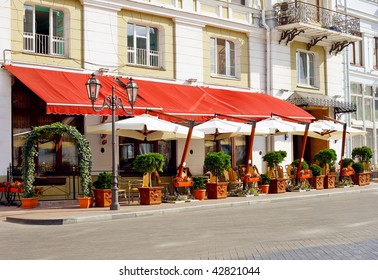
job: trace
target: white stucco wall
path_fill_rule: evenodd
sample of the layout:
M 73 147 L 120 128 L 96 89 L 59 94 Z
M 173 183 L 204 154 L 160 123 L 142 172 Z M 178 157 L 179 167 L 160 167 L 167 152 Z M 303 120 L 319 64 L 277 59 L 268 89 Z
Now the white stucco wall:
M 7 70 L 1 69 L 0 72 L 0 113 L 1 111 L 0 120 L 0 157 L 0 179 L 4 179 L 7 173 L 7 168 L 11 162 L 12 146 L 12 131 L 11 126 L 12 122 L 11 117 L 11 105 L 12 107 L 11 98 L 11 76 Z
M 117 9 L 107 9 L 103 7 L 100 8 L 86 5 L 84 7 L 84 56 L 85 64 L 84 68 L 97 70 L 101 67 L 115 69 L 118 67 L 118 35 L 117 28 L 118 24 L 117 19 L 118 18 Z
M 203 26 L 191 23 L 189 21 L 177 20 L 175 22 L 175 35 L 176 69 L 176 76 L 177 80 L 197 79 L 199 83 L 203 82 L 203 34 L 202 30 Z
M 86 132 L 86 127 L 90 125 L 95 125 L 100 123 L 101 117 L 97 116 L 87 116 L 85 119 L 85 136 L 89 142 L 91 148 L 92 154 L 92 174 L 96 174 L 101 171 L 111 172 L 112 168 L 112 139 L 111 135 L 107 135 L 106 139 L 107 143 L 104 145 L 101 144 L 101 134 L 90 134 Z M 118 159 L 119 155 L 118 150 L 118 137 L 116 137 L 116 162 L 119 163 Z M 107 120 L 110 121 L 111 117 Z M 103 147 L 103 153 L 101 150 Z
M 0 70 L 0 144 L 0 179 L 2 179 L 6 176 L 7 168 L 11 162 L 11 155 L 12 149 L 11 145 L 12 141 L 11 120 L 11 77 L 7 70 Z M 0 62 L 3 63 L 8 61 L 4 61 L 3 54 L 5 49 L 10 49 L 11 38 L 10 37 L 11 26 L 10 9 L 10 0 L 5 0 L 0 2 L 0 51 L 1 55 Z M 5 60 L 10 59 L 10 53 L 7 51 Z
M 204 167 L 205 149 L 204 140 L 202 139 L 198 140 L 198 139 L 194 140 L 192 139 L 189 146 L 188 153 L 186 159 L 186 167 L 189 167 L 190 171 L 193 175 L 203 175 Z M 177 159 L 176 166 L 180 166 L 179 165 L 181 161 L 183 152 L 185 145 L 186 139 L 181 139 L 177 140 Z

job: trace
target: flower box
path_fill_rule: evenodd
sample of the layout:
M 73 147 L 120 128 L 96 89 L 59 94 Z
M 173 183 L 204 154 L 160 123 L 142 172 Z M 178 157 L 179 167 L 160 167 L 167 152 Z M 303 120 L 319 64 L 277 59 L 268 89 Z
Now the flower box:
M 260 181 L 260 177 L 244 177 L 243 180 L 244 183 L 249 183 L 258 182 Z
M 155 187 L 142 187 L 138 188 L 140 195 L 140 204 L 143 205 L 150 205 L 161 204 L 162 202 L 162 189 L 163 191 L 164 187 L 153 186 Z
M 286 179 L 281 178 L 277 179 L 276 178 L 272 178 L 270 181 L 269 188 L 269 193 L 285 193 L 286 191 Z
M 173 182 L 174 187 L 189 187 L 193 186 L 193 181 L 178 181 L 180 182 L 174 181 L 176 182 Z

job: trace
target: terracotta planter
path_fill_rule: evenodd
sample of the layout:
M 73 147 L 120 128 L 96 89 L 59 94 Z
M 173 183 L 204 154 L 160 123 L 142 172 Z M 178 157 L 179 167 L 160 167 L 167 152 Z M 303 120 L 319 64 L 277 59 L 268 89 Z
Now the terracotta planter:
M 285 193 L 286 191 L 286 179 L 282 178 L 278 178 L 280 179 L 271 179 L 269 186 L 269 193 Z
M 312 188 L 317 189 L 315 190 L 320 190 L 324 189 L 324 183 L 325 175 L 320 175 L 318 176 L 314 176 L 310 178 L 309 179 L 309 183 L 311 184 Z
M 195 189 L 194 191 L 193 189 L 193 194 L 194 198 L 200 200 L 204 200 L 206 195 L 206 189 Z
M 95 205 L 97 207 L 108 207 L 111 205 L 112 195 L 112 190 L 110 189 L 94 189 L 93 191 L 94 195 Z
M 244 177 L 243 180 L 244 183 L 249 183 L 258 182 L 260 181 L 260 177 Z
M 228 182 L 219 182 L 217 183 L 206 183 L 207 198 L 210 199 L 217 199 L 226 198 L 227 196 L 227 190 Z
M 93 206 L 93 197 L 79 197 L 78 200 L 80 208 L 89 208 Z
M 268 194 L 269 192 L 269 184 L 265 184 L 267 185 L 259 185 L 258 187 L 261 193 L 264 194 Z
M 21 207 L 25 209 L 36 208 L 38 205 L 38 197 L 34 197 L 32 198 L 23 198 L 19 199 L 21 200 Z
M 191 187 L 193 185 L 193 181 L 183 181 L 179 182 L 174 182 L 173 185 L 174 183 L 174 187 Z
M 330 175 L 325 175 L 324 182 L 324 188 L 326 189 L 330 189 L 335 188 L 336 180 L 336 175 L 332 174 L 328 174 Z
M 144 187 L 138 188 L 140 195 L 140 204 L 143 205 L 150 205 L 161 204 L 162 202 L 162 191 L 164 188 L 165 187 L 160 187 L 154 186 L 156 187 Z
M 351 177 L 355 185 L 364 186 L 364 185 L 368 185 L 370 184 L 371 176 L 371 172 L 365 172 L 363 173 L 356 173 L 352 176 Z

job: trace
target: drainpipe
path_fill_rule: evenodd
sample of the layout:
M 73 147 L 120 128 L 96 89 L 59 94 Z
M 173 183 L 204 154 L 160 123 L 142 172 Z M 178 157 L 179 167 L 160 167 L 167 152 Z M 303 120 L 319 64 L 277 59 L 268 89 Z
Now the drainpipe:
M 345 100 L 348 104 L 349 103 L 351 102 L 350 89 L 350 72 L 349 74 L 350 69 L 349 64 L 350 64 L 349 57 L 349 47 L 346 47 L 344 53 L 345 57 L 344 62 L 345 60 L 345 75 L 346 73 L 345 82 Z M 349 137 L 346 148 L 348 158 L 349 157 L 351 157 L 351 153 L 352 141 L 351 137 Z M 351 124 L 350 114 L 346 114 L 346 118 L 345 122 L 350 126 Z M 344 0 L 344 14 L 347 15 L 347 4 L 346 0 Z
M 266 88 L 267 94 L 272 96 L 271 83 L 271 31 L 270 27 L 266 24 L 265 5 L 264 0 L 260 0 L 261 6 L 262 24 L 266 31 Z M 274 142 L 272 138 L 273 137 L 267 137 L 266 146 L 266 151 L 273 151 L 274 149 Z

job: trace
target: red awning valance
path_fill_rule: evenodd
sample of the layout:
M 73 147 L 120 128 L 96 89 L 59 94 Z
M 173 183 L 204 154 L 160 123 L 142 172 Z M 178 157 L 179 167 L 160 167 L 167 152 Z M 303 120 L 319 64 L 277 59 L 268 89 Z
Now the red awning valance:
M 135 107 L 134 116 L 144 113 L 146 109 L 158 110 L 168 114 L 179 116 L 197 121 L 204 121 L 213 117 L 215 113 L 258 120 L 269 117 L 273 113 L 304 121 L 314 119 L 314 117 L 302 109 L 288 102 L 265 94 L 219 89 L 204 87 L 182 85 L 134 79 L 139 87 L 139 93 Z M 89 74 L 50 70 L 16 66 L 5 65 L 3 66 L 42 99 L 46 102 L 46 113 L 51 114 L 98 114 L 94 112 L 88 99 L 85 84 L 90 76 Z M 116 83 L 113 77 L 107 76 L 97 76 L 102 85 L 98 106 L 104 99 L 105 95 L 110 95 L 113 86 L 117 96 L 123 97 L 124 105 L 128 107 L 127 99 L 123 88 Z M 110 109 L 104 109 L 100 114 L 111 115 Z M 123 111 L 119 110 L 116 115 L 126 115 Z M 127 79 L 123 79 L 127 84 Z
M 97 114 L 93 109 L 87 94 L 85 84 L 90 76 L 90 74 L 79 73 L 41 69 L 15 66 L 9 65 L 4 65 L 4 67 L 20 80 L 24 84 L 37 95 L 46 102 L 46 114 L 92 114 L 111 115 L 111 109 L 105 109 Z M 115 95 L 122 97 L 126 108 L 130 107 L 127 101 L 125 90 L 116 83 L 112 77 L 104 76 L 97 76 L 102 85 L 102 89 L 100 93 L 99 99 L 100 101 L 95 104 L 100 106 L 106 95 L 110 95 L 113 87 L 115 91 Z M 142 113 L 148 108 L 161 109 L 161 108 L 153 106 L 142 98 L 138 98 L 135 107 L 135 114 Z M 119 110 L 116 115 L 126 115 L 123 111 Z
M 139 86 L 139 95 L 152 104 L 163 108 L 164 113 L 180 116 L 199 121 L 204 121 L 214 116 L 215 113 L 250 119 L 259 120 L 270 117 L 273 114 L 283 115 L 295 119 L 303 121 L 309 121 L 315 118 L 304 110 L 286 101 L 270 96 L 266 94 L 241 91 L 236 91 L 204 87 L 195 86 L 177 85 L 168 83 L 154 82 L 134 79 Z M 122 80 L 127 83 L 127 79 Z

